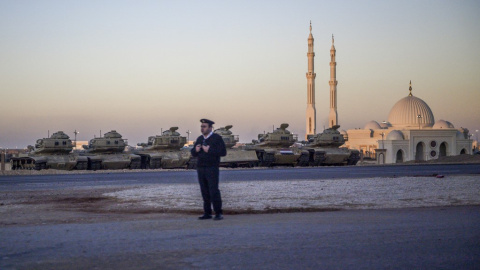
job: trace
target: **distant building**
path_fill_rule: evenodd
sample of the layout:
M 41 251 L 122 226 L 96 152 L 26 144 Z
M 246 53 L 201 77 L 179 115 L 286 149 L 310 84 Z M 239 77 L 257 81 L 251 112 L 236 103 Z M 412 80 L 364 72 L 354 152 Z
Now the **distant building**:
M 360 150 L 365 156 L 376 157 L 380 163 L 399 163 L 412 160 L 421 161 L 433 159 L 444 156 L 450 156 L 462 154 L 472 154 L 472 145 L 473 141 L 469 138 L 468 130 L 463 128 L 457 129 L 450 121 L 440 120 L 435 122 L 433 113 L 427 103 L 421 99 L 412 95 L 412 88 L 410 81 L 409 94 L 407 97 L 401 99 L 392 108 L 388 117 L 388 122 L 379 123 L 375 121 L 371 121 L 366 124 L 363 129 L 353 129 L 342 132 L 348 140 L 345 146 L 352 149 Z
M 84 150 L 83 145 L 88 145 L 89 141 L 74 141 L 72 142 L 73 146 L 73 150 Z

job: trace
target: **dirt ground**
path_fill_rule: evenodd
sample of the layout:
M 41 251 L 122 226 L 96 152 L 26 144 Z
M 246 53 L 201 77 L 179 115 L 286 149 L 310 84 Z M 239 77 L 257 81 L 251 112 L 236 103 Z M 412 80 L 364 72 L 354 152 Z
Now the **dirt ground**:
M 0 216 L 1 214 L 0 226 L 36 225 L 43 224 L 72 223 L 83 223 L 100 222 L 108 220 L 127 220 L 148 219 L 160 215 L 165 215 L 164 211 L 155 211 L 142 206 L 136 207 L 134 202 L 125 203 L 102 195 L 107 192 L 115 192 L 123 189 L 117 187 L 115 188 L 81 188 L 58 190 L 26 191 L 0 192 Z
M 480 180 L 479 176 L 450 176 L 446 178 L 423 177 L 316 180 L 263 181 L 259 183 L 243 182 L 227 182 L 222 184 L 221 189 L 225 196 L 224 211 L 225 215 L 333 211 L 353 209 L 373 209 L 473 205 L 480 205 Z M 165 218 L 189 215 L 193 216 L 202 214 L 200 194 L 197 185 L 193 184 L 156 184 L 132 186 L 73 187 L 51 190 L 36 190 L 0 191 L 0 227 L 31 225 L 72 223 L 87 223 L 107 221 L 141 220 L 159 217 Z

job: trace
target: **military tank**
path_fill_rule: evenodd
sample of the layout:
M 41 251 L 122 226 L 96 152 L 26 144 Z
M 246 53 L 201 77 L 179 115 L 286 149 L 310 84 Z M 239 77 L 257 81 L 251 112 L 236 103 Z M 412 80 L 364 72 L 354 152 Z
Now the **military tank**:
M 68 135 L 62 131 L 58 131 L 48 138 L 38 139 L 36 142 L 35 147 L 29 145 L 30 153 L 17 157 L 11 158 L 11 166 L 12 170 L 37 170 L 48 169 L 71 170 L 75 169 L 79 170 L 83 170 L 87 169 L 87 158 L 72 153 L 73 145 Z
M 116 130 L 112 130 L 112 131 L 105 133 L 103 137 L 98 137 L 90 140 L 88 145 L 83 145 L 84 150 L 83 156 L 87 157 L 88 161 L 88 169 L 93 170 L 108 169 L 106 170 L 123 169 L 139 169 L 141 164 L 141 157 L 131 153 L 126 153 L 125 150 L 128 144 Z
M 186 143 L 186 137 L 180 135 L 177 131 L 179 127 L 171 127 L 170 129 L 165 131 L 160 135 L 150 136 L 147 143 L 142 143 L 136 144 L 141 147 L 134 152 L 135 154 L 141 156 L 141 169 L 176 168 L 186 168 L 191 156 L 190 151 L 182 148 Z
M 239 140 L 238 135 L 234 135 L 230 129 L 234 126 L 230 125 L 226 125 L 228 126 L 217 128 L 219 129 L 214 130 L 214 133 L 219 134 L 222 138 L 225 144 L 227 151 L 227 155 L 220 158 L 220 166 L 236 168 L 234 167 L 253 167 L 258 165 L 259 161 L 255 152 L 256 151 L 249 151 L 239 148 L 233 148 Z
M 295 147 L 291 147 L 297 140 L 297 136 L 288 131 L 287 129 L 289 125 L 283 122 L 275 131 L 264 134 L 258 134 L 258 140 L 253 140 L 251 144 L 246 144 L 244 148 L 246 150 L 255 150 L 259 162 L 259 166 L 288 165 L 295 166 L 299 160 L 300 156 L 302 155 L 302 151 Z
M 345 140 L 342 134 L 338 130 L 340 126 L 336 125 L 331 128 L 326 129 L 323 133 L 316 134 L 307 138 L 308 142 L 301 149 L 308 151 L 309 155 L 308 165 L 312 166 L 329 165 L 356 165 L 360 158 L 360 154 L 358 150 L 352 150 L 340 146 L 344 144 Z

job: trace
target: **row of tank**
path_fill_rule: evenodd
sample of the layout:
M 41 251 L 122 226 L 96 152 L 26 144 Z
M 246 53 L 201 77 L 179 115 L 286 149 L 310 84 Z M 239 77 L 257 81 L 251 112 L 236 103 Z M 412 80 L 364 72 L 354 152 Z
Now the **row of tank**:
M 38 139 L 34 147 L 29 145 L 30 153 L 11 159 L 12 170 L 36 169 L 92 170 L 127 169 L 156 169 L 183 168 L 192 169 L 196 168 L 196 159 L 189 154 L 192 146 L 186 147 L 187 140 L 177 132 L 178 127 L 173 127 L 159 135 L 149 137 L 147 143 L 139 143 L 137 148 L 126 151 L 128 144 L 116 130 L 105 133 L 103 137 L 98 137 L 90 140 L 88 145 L 83 145 L 84 150 L 72 152 L 73 144 L 68 135 L 61 131 L 56 132 L 50 138 Z M 351 150 L 341 147 L 345 141 L 343 135 L 338 131 L 339 125 L 325 130 L 321 133 L 308 137 L 306 141 L 298 143 L 297 136 L 287 130 L 289 124 L 283 124 L 278 128 L 271 132 L 258 135 L 258 139 L 239 147 L 235 147 L 239 141 L 238 135 L 233 135 L 230 125 L 215 130 L 223 139 L 227 148 L 227 155 L 221 158 L 221 166 L 230 167 L 311 166 L 334 165 L 355 165 L 360 158 L 360 153 L 356 150 Z

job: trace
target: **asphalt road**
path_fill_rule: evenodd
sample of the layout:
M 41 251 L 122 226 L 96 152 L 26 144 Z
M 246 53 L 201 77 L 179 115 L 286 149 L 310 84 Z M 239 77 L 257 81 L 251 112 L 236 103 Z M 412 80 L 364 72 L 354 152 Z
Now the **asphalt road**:
M 355 178 L 384 177 L 415 176 L 424 176 L 436 174 L 448 175 L 469 174 L 480 174 L 480 164 L 453 164 L 443 165 L 429 164 L 427 165 L 356 166 L 336 167 L 292 168 L 250 169 L 221 170 L 221 181 L 256 181 L 267 180 L 316 179 Z M 158 184 L 161 183 L 187 183 L 196 182 L 196 171 L 167 171 L 123 172 L 119 172 L 88 174 L 44 175 L 18 176 L 0 176 L 0 189 L 4 190 L 41 189 L 54 189 L 68 187 L 119 185 L 123 186 L 128 185 Z
M 81 224 L 62 224 L 8 227 L 0 228 L 0 269 L 7 269 L 480 269 L 480 205 L 459 207 L 402 209 L 390 210 L 362 210 L 329 212 L 227 216 L 223 221 L 198 221 L 195 216 L 172 216 L 160 215 L 153 219 Z

